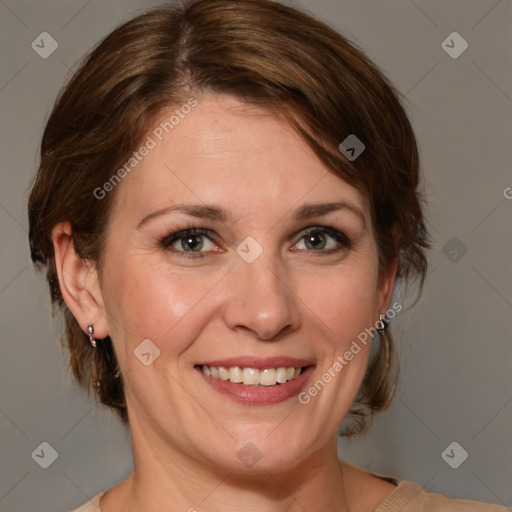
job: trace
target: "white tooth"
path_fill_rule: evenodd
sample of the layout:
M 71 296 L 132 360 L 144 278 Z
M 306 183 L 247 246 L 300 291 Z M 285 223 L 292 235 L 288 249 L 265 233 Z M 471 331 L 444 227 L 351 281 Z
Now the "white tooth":
M 289 367 L 269 368 L 262 370 L 252 368 L 230 367 L 232 368 L 220 367 L 209 367 L 203 364 L 201 368 L 204 374 L 224 381 L 229 380 L 234 383 L 242 383 L 245 385 L 253 385 L 272 386 L 277 384 L 275 383 L 283 384 L 290 380 L 299 376 L 302 372 L 302 367 Z
M 258 385 L 260 382 L 260 372 L 258 369 L 250 368 L 243 368 L 242 376 L 244 385 Z
M 244 380 L 243 379 L 242 369 L 238 367 L 231 367 L 229 370 L 229 380 L 234 383 L 240 383 Z
M 281 383 L 286 383 L 288 379 L 287 374 L 287 369 L 284 367 L 279 367 L 276 371 L 276 379 L 277 383 L 283 384 Z
M 260 384 L 264 386 L 271 386 L 276 384 L 276 370 L 272 368 L 268 369 L 264 369 L 264 370 L 260 372 Z

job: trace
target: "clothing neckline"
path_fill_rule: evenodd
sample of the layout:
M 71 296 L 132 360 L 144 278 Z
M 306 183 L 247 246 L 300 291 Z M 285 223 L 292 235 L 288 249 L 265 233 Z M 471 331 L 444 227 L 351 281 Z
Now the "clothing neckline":
M 378 505 L 372 512 L 387 512 L 396 509 L 400 509 L 404 506 L 423 490 L 420 486 L 412 482 L 387 475 L 379 474 L 370 472 L 371 475 L 395 485 L 396 486 Z M 106 495 L 109 490 L 107 490 L 94 497 L 92 501 L 93 505 L 97 506 L 100 512 L 102 512 L 100 505 L 101 499 Z
M 378 505 L 372 512 L 386 512 L 394 510 L 402 510 L 404 506 L 422 492 L 424 492 L 422 487 L 415 483 L 410 481 L 387 475 L 379 474 L 370 472 L 371 475 L 386 481 L 392 483 L 396 486 Z

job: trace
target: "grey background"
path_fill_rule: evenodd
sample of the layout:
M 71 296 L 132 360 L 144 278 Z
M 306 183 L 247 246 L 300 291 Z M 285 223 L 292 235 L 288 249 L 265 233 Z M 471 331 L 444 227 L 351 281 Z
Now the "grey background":
M 407 107 L 420 142 L 425 191 L 429 197 L 429 216 L 435 247 L 429 254 L 430 272 L 421 302 L 392 323 L 402 366 L 400 386 L 389 410 L 377 417 L 368 435 L 339 443 L 340 457 L 365 469 L 415 481 L 431 492 L 512 506 L 512 342 L 511 200 L 505 197 L 506 187 L 512 187 L 511 161 L 512 65 L 512 0 L 318 0 L 285 2 L 308 10 L 360 45 L 407 97 Z M 0 271 L 1 350 L 0 365 L 0 511 L 69 511 L 126 477 L 131 471 L 130 433 L 108 412 L 94 407 L 93 400 L 76 388 L 65 368 L 67 356 L 58 343 L 59 318 L 52 320 L 46 281 L 31 268 L 27 239 L 26 199 L 28 187 L 38 164 L 38 147 L 45 122 L 56 95 L 74 62 L 102 37 L 141 8 L 157 2 L 130 0 L 58 0 L 44 1 L 0 0 L 0 145 L 1 149 L 0 224 L 1 228 Z M 454 440 L 464 447 L 470 457 L 456 470 L 449 467 L 440 454 Z M 49 32 L 60 46 L 48 59 L 42 59 L 30 45 L 43 30 Z M 453 60 L 440 45 L 452 31 L 458 31 L 470 46 L 459 58 Z M 45 440 L 58 452 L 58 458 L 47 470 L 37 466 L 30 454 Z

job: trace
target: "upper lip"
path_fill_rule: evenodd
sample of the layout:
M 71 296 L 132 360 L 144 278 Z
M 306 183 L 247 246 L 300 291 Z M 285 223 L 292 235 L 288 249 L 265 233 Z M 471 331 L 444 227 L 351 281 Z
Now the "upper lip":
M 207 360 L 196 363 L 196 365 L 200 366 L 204 365 L 212 367 L 236 367 L 260 369 L 286 367 L 303 367 L 315 364 L 310 360 L 287 357 L 286 356 L 270 357 L 240 356 L 230 358 L 211 360 Z

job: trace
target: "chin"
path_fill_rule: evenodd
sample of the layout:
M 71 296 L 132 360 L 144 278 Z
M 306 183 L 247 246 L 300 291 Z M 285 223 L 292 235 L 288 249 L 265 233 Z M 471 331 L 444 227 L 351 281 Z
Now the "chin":
M 278 473 L 292 470 L 306 458 L 309 450 L 304 446 L 304 441 L 294 442 L 291 437 L 287 443 L 281 436 L 269 437 L 266 430 L 259 435 L 246 436 L 237 440 L 231 439 L 232 443 L 213 446 L 211 444 L 202 451 L 202 456 L 208 459 L 213 466 L 217 468 L 221 467 L 230 472 L 247 475 L 268 475 L 268 473 Z

